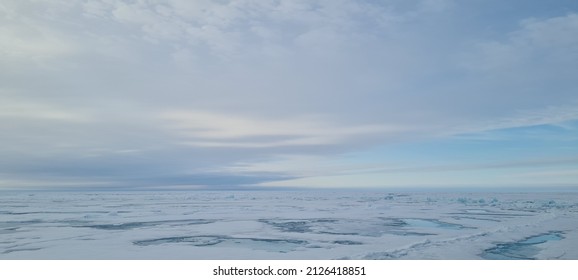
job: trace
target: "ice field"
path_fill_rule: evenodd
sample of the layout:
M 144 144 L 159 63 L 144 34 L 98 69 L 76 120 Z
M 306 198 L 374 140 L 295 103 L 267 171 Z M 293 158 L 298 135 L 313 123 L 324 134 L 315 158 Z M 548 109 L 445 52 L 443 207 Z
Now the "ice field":
M 78 193 L 45 192 L 41 193 L 0 193 L 0 259 L 298 259 L 578 259 L 578 193 L 409 193 L 309 191 L 297 192 L 249 191 L 237 192 L 136 192 L 114 193 L 110 192 Z

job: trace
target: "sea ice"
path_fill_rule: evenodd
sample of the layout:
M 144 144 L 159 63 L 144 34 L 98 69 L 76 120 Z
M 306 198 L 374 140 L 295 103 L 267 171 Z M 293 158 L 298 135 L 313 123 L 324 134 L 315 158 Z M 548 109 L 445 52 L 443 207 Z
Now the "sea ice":
M 33 195 L 25 193 L 0 193 L 0 259 L 578 259 L 578 193 L 412 193 L 304 191 L 298 192 L 251 191 L 225 192 L 196 191 L 192 192 L 175 192 L 73 193 L 49 192 Z

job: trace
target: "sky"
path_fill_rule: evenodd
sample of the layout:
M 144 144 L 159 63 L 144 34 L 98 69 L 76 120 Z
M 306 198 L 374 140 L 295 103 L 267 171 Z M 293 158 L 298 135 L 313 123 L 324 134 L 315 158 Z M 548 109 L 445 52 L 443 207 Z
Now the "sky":
M 213 0 L 1 0 L 0 11 L 0 190 L 150 190 L 330 188 L 534 188 L 578 187 L 578 0 L 472 0 L 468 1 L 446 0 Z

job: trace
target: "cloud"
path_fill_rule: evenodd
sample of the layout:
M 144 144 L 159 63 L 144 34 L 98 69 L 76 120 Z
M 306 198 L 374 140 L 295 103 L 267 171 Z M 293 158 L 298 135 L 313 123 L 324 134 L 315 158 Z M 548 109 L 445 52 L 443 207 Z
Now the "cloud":
M 255 118 L 197 111 L 174 111 L 165 113 L 161 116 L 172 123 L 168 125 L 185 139 L 184 144 L 199 147 L 248 148 L 265 148 L 291 146 L 326 145 L 335 145 L 342 144 L 355 138 L 367 135 L 393 133 L 404 129 L 382 125 L 361 125 L 347 126 L 334 124 L 315 117 L 296 117 L 288 119 L 271 119 Z
M 13 98 L 4 98 L 0 97 L 0 119 L 34 120 L 41 121 L 81 122 L 86 122 L 91 118 L 87 115 L 69 108 L 63 108 L 57 105 L 55 106 L 42 102 L 28 101 L 20 100 Z
M 574 157 L 564 158 L 543 158 L 520 161 L 465 164 L 411 167 L 379 167 L 359 169 L 351 169 L 343 172 L 329 173 L 322 173 L 285 180 L 280 180 L 258 183 L 257 186 L 282 187 L 294 187 L 305 186 L 321 188 L 372 188 L 395 187 L 440 187 L 444 188 L 479 187 L 505 187 L 514 186 L 518 187 L 531 186 L 552 187 L 558 185 L 575 186 L 576 172 L 570 172 L 566 168 L 577 166 L 578 158 Z M 544 170 L 556 170 L 554 171 L 542 171 Z
M 578 60 L 578 38 L 575 36 L 578 32 L 578 14 L 569 14 L 565 16 L 544 19 L 540 19 L 532 18 L 524 20 L 519 24 L 520 28 L 510 33 L 505 40 L 499 41 L 479 42 L 476 48 L 476 52 L 470 58 L 464 60 L 464 66 L 472 69 L 484 71 L 508 71 L 515 67 L 525 67 L 539 64 L 544 66 L 548 65 L 550 66 L 554 65 L 575 68 Z
M 532 110 L 519 110 L 510 116 L 502 119 L 491 119 L 483 122 L 471 123 L 463 125 L 459 125 L 441 133 L 442 135 L 451 136 L 457 136 L 474 133 L 481 133 L 516 128 L 524 128 L 543 125 L 565 126 L 565 123 L 578 120 L 578 105 L 570 104 L 569 105 L 553 106 L 549 106 L 544 108 Z
M 85 179 L 68 179 L 52 180 L 44 178 L 40 179 L 24 179 L 20 178 L 12 179 L 6 179 L 4 175 L 3 178 L 0 182 L 0 190 L 48 190 L 52 189 L 65 190 L 76 190 L 80 188 L 84 188 L 101 189 L 111 184 L 111 182 L 95 181 L 89 181 Z
M 90 0 L 28 1 L 7 0 L 0 3 L 0 53 L 0 165 L 7 178 L 29 180 L 83 178 L 88 182 L 108 182 L 116 186 L 158 185 L 207 186 L 221 177 L 249 184 L 311 176 L 400 167 L 395 159 L 372 159 L 367 151 L 383 146 L 392 147 L 401 143 L 426 143 L 440 139 L 465 140 L 464 135 L 483 134 L 498 142 L 495 131 L 540 125 L 564 125 L 578 119 L 577 84 L 574 73 L 578 72 L 576 10 L 561 14 L 534 9 L 531 16 L 504 13 L 498 25 L 493 17 L 473 16 L 471 5 L 449 0 L 329 1 L 188 1 L 184 0 L 148 1 Z M 503 5 L 490 1 L 474 6 L 489 14 Z M 490 22 L 499 28 L 493 32 L 484 32 Z M 433 161 L 411 166 L 438 166 Z M 559 137 L 569 138 L 570 132 Z
M 424 14 L 445 12 L 451 2 L 446 0 L 434 0 L 412 1 L 411 8 L 400 9 L 395 1 L 376 3 L 361 1 L 252 1 L 248 0 L 228 1 L 188 1 L 174 0 L 162 2 L 146 1 L 129 2 L 121 1 L 104 1 L 92 0 L 82 2 L 81 7 L 84 15 L 102 20 L 112 20 L 126 26 L 131 27 L 138 31 L 134 35 L 154 43 L 170 42 L 200 51 L 208 50 L 210 54 L 222 58 L 238 57 L 248 54 L 278 54 L 280 49 L 290 52 L 297 50 L 311 50 L 319 53 L 354 44 L 360 44 L 362 40 L 378 35 L 374 29 L 389 28 L 396 23 L 414 20 Z

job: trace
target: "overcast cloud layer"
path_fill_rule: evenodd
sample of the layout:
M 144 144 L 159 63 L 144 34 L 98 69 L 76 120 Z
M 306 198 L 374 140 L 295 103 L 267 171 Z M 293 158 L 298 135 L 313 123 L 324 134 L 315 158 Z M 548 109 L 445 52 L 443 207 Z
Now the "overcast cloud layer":
M 578 3 L 573 0 L 539 1 L 453 0 L 323 1 L 274 0 L 268 1 L 112 0 L 2 0 L 0 4 L 0 189 L 86 188 L 91 189 L 169 189 L 273 187 L 391 187 L 418 186 L 578 186 Z

